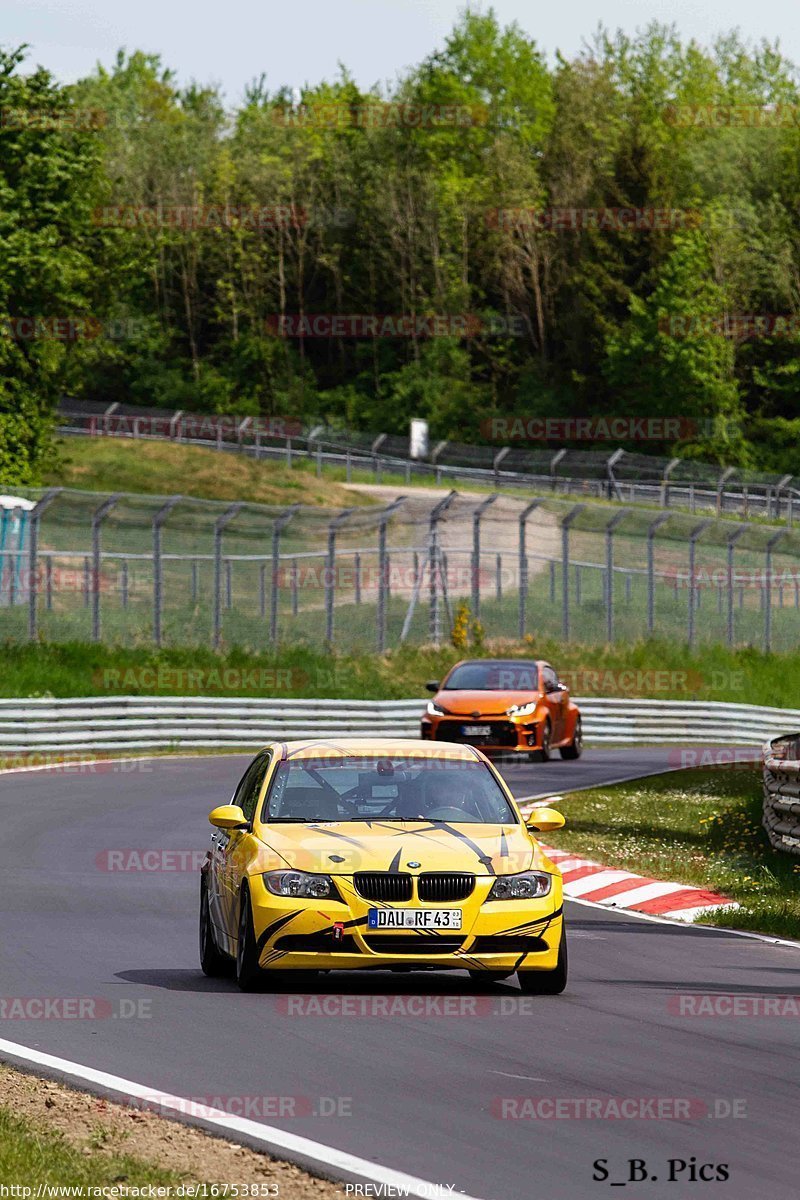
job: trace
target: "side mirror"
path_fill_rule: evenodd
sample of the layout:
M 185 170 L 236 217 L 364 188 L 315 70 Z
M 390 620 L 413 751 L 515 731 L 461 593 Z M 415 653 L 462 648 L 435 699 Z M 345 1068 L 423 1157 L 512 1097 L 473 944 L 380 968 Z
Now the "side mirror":
M 438 692 L 439 688 L 439 681 L 432 680 L 425 683 L 425 687 L 428 692 L 433 693 Z
M 213 826 L 225 830 L 231 830 L 243 828 L 249 828 L 249 823 L 241 807 L 237 805 L 227 804 L 218 807 L 211 811 L 208 819 Z
M 526 828 L 538 832 L 549 832 L 565 826 L 565 817 L 557 810 L 552 808 L 544 807 L 532 810 L 526 822 Z

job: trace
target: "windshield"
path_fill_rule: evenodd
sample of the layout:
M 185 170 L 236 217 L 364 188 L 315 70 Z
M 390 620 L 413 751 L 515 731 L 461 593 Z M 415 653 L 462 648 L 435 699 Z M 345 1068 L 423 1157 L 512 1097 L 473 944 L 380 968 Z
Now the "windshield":
M 538 674 L 536 662 L 522 660 L 518 661 L 478 661 L 461 664 L 455 668 L 444 684 L 444 690 L 494 691 L 498 690 L 517 691 L 538 691 Z
M 408 758 L 339 758 L 296 760 L 280 763 L 265 801 L 261 820 L 266 822 L 283 821 L 301 822 L 396 821 L 455 822 L 501 824 L 517 823 L 517 818 L 488 766 L 481 762 Z

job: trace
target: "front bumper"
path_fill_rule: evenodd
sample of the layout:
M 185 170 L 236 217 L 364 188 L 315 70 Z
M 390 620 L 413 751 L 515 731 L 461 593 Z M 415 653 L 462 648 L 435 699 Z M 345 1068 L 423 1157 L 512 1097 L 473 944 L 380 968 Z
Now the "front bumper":
M 472 745 L 486 753 L 528 753 L 540 748 L 544 723 L 526 718 L 515 719 L 506 717 L 489 719 L 479 719 L 426 716 L 422 718 L 420 731 L 422 740 L 446 741 Z M 462 728 L 466 725 L 482 726 L 487 731 L 480 736 L 462 734 Z
M 554 876 L 550 894 L 534 901 L 487 901 L 494 876 L 478 876 L 474 891 L 466 900 L 451 904 L 426 904 L 416 899 L 388 906 L 394 909 L 413 908 L 462 908 L 461 931 L 368 930 L 368 911 L 377 904 L 361 897 L 348 877 L 336 876 L 340 900 L 308 900 L 275 896 L 266 890 L 260 875 L 249 879 L 252 911 L 261 967 L 273 970 L 356 970 L 406 967 L 448 969 L 484 969 L 488 971 L 553 970 L 556 966 L 563 925 L 561 878 Z

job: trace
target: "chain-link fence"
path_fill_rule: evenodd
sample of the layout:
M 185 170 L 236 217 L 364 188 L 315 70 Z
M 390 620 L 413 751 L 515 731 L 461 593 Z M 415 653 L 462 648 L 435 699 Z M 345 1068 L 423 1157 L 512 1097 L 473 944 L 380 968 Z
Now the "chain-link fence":
M 549 636 L 588 643 L 636 640 L 652 634 L 688 643 L 748 644 L 775 650 L 794 648 L 800 634 L 800 534 L 786 528 L 542 497 L 525 501 L 503 494 L 481 496 L 414 489 L 404 497 L 387 488 L 381 501 L 339 511 L 300 505 L 288 507 L 53 489 L 4 498 L 7 528 L 17 532 L 0 550 L 0 620 L 3 636 L 11 639 L 100 640 L 123 644 L 242 646 L 253 649 L 287 642 L 381 650 L 405 642 L 437 644 L 447 640 L 462 603 L 489 639 Z

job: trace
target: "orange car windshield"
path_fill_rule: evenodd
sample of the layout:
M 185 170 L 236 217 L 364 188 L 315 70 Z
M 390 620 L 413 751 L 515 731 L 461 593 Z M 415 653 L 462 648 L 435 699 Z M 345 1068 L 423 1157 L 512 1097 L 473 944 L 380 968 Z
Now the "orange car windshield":
M 263 822 L 352 822 L 357 821 L 450 823 L 517 824 L 517 818 L 489 768 L 482 762 L 434 760 L 418 758 L 345 758 L 289 761 L 280 764 L 265 801 L 262 817 Z
M 536 663 L 529 661 L 493 661 L 489 660 L 465 663 L 455 667 L 443 686 L 443 690 L 492 691 L 538 691 L 538 672 Z

